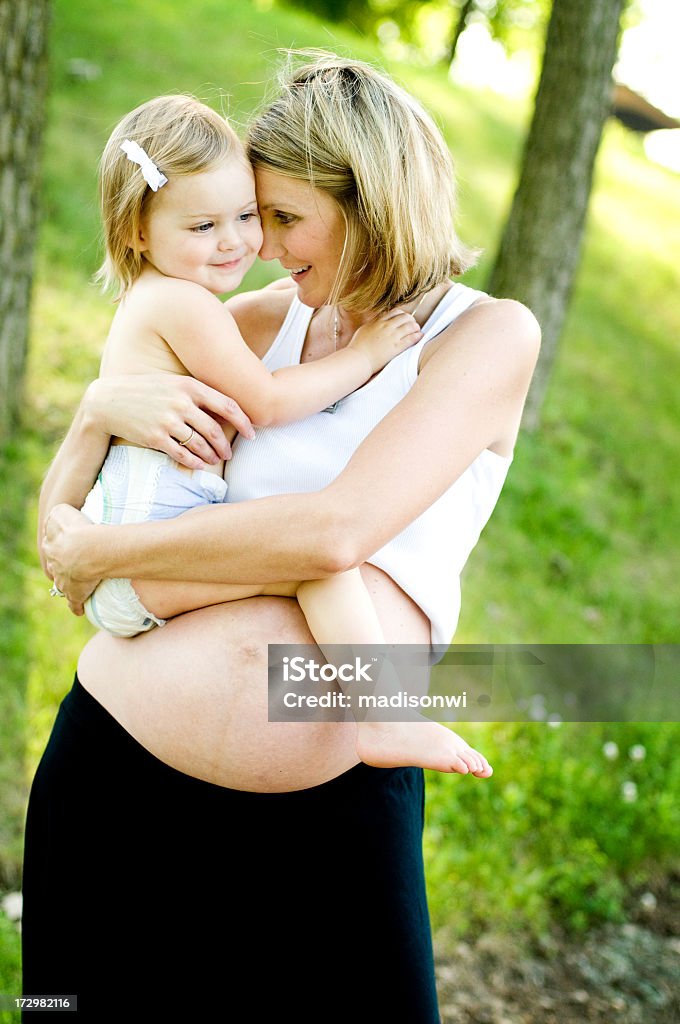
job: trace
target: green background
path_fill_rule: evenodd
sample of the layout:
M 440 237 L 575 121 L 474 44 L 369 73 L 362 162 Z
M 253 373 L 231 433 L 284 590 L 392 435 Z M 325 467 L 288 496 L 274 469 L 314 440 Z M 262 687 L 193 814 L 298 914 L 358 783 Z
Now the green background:
M 531 103 L 452 84 L 442 69 L 386 62 L 371 41 L 282 5 L 194 0 L 190 7 L 178 0 L 96 3 L 92 0 L 56 0 L 52 22 L 50 88 L 28 380 L 23 427 L 1 454 L 4 583 L 1 600 L 0 886 L 3 892 L 19 888 L 22 828 L 27 788 L 90 626 L 50 600 L 35 550 L 36 507 L 39 485 L 85 387 L 95 375 L 113 306 L 89 281 L 100 257 L 96 191 L 97 160 L 111 128 L 127 110 L 161 92 L 190 92 L 228 113 L 239 127 L 273 85 L 282 47 L 320 46 L 378 62 L 421 99 L 438 121 L 454 153 L 460 185 L 460 234 L 485 252 L 465 282 L 483 288 L 511 198 Z M 599 157 L 581 268 L 539 431 L 521 435 L 505 491 L 463 575 L 463 609 L 457 640 L 466 643 L 674 643 L 679 615 L 677 568 L 680 336 L 677 269 L 680 196 L 677 176 L 646 161 L 640 139 L 610 120 Z M 677 866 L 680 829 L 679 724 L 516 725 L 465 725 L 464 734 L 495 766 L 489 782 L 430 774 L 426 853 L 433 921 L 438 935 L 472 935 L 493 927 L 529 941 L 558 926 L 578 931 L 625 916 L 632 895 Z M 15 926 L 0 912 L 0 992 L 20 991 L 18 937 Z M 252 289 L 281 274 L 277 264 L 257 264 L 243 286 Z

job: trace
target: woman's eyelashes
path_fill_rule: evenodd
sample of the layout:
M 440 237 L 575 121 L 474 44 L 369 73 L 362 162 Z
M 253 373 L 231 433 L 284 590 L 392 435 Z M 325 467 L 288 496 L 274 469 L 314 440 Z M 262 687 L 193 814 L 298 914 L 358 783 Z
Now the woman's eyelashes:
M 293 215 L 289 214 L 279 211 L 274 211 L 273 214 L 274 218 L 279 224 L 286 225 L 291 224 L 296 219 Z

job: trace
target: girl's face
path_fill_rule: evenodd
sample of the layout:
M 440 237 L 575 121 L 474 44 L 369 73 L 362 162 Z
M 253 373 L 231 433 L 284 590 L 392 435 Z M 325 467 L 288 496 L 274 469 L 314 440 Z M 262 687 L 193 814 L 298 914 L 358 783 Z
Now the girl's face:
M 232 291 L 239 286 L 247 270 L 252 266 L 262 242 L 262 231 L 256 202 L 253 172 L 244 158 L 237 154 L 210 170 L 173 178 L 152 197 L 142 221 L 138 243 L 139 248 L 147 262 L 164 275 L 197 283 L 216 295 Z
M 298 288 L 298 297 L 303 304 L 315 308 L 325 305 L 336 278 L 343 250 L 346 232 L 344 219 L 338 205 L 327 193 L 305 182 L 288 177 L 268 169 L 258 168 L 256 172 L 257 195 L 264 236 L 260 257 L 264 260 L 278 259 L 283 267 L 289 271 Z

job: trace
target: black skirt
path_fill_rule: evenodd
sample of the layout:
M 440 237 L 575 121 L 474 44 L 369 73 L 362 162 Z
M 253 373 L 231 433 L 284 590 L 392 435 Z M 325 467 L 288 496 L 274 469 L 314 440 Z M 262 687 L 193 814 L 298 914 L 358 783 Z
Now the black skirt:
M 190 777 L 164 764 L 133 739 L 77 680 L 61 706 L 31 789 L 26 829 L 24 866 L 23 963 L 25 995 L 78 995 L 77 1021 L 182 1019 L 234 1022 L 267 1022 L 287 1018 L 298 1023 L 439 1024 L 422 855 L 424 784 L 421 769 L 377 769 L 361 764 L 326 784 L 286 794 L 262 794 L 231 790 Z

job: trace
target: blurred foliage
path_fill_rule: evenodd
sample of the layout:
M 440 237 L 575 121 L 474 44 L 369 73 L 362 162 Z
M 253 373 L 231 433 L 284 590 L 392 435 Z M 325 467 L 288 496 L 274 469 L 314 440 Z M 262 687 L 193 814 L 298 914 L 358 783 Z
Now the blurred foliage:
M 675 752 L 680 730 L 677 723 L 565 723 L 555 727 L 547 724 L 492 723 L 460 726 L 460 733 L 487 757 L 496 771 L 490 780 L 454 779 L 428 772 L 427 863 L 434 926 L 459 935 L 481 933 L 492 919 L 495 929 L 515 933 L 526 939 L 536 939 L 553 925 L 575 934 L 605 921 L 619 921 L 625 918 L 631 891 L 677 864 L 680 829 L 680 761 Z M 465 916 L 455 913 L 463 905 Z
M 484 25 L 492 37 L 500 41 L 509 53 L 525 48 L 539 49 L 552 0 L 366 0 L 300 0 L 306 8 L 314 11 L 318 16 L 334 22 L 345 22 L 365 33 L 371 34 L 394 56 L 407 56 L 428 63 L 442 62 L 450 63 L 452 39 L 457 35 L 462 18 L 467 26 L 476 23 Z
M 5 512 L 2 546 L 4 573 L 0 654 L 3 658 L 0 724 L 0 869 L 5 886 L 16 885 L 20 868 L 21 827 L 27 787 L 91 626 L 51 599 L 35 552 L 36 501 L 40 480 L 86 384 L 95 374 L 113 306 L 88 283 L 99 261 L 95 171 L 101 147 L 117 118 L 143 100 L 166 91 L 191 91 L 242 123 L 268 90 L 279 60 L 278 47 L 321 46 L 384 65 L 432 111 L 455 155 L 461 194 L 461 235 L 486 252 L 465 283 L 482 288 L 508 206 L 529 103 L 451 82 L 444 68 L 388 60 L 372 41 L 341 25 L 331 27 L 299 9 L 243 0 L 225 10 L 224 0 L 194 0 L 190 15 L 179 0 L 119 0 L 107 6 L 92 0 L 55 0 L 43 206 L 24 430 L 0 461 L 0 484 Z M 676 564 L 680 431 L 678 400 L 680 318 L 672 230 L 680 217 L 678 177 L 648 162 L 639 139 L 610 121 L 600 156 L 585 248 L 562 350 L 539 436 L 520 437 L 508 483 L 463 575 L 463 611 L 456 639 L 463 643 L 673 643 L 680 619 Z M 496 773 L 490 781 L 429 774 L 426 861 L 434 922 L 458 933 L 500 927 L 533 935 L 557 922 L 575 929 L 622 914 L 626 893 L 666 865 L 679 846 L 679 725 L 490 725 L 460 726 L 460 732 L 490 758 Z M 256 264 L 243 287 L 255 288 L 282 274 L 277 263 Z M 0 959 L 16 964 L 17 929 L 5 927 Z M 611 761 L 602 750 L 614 742 L 620 755 Z M 643 745 L 645 760 L 631 758 L 630 749 Z
M 553 0 L 288 0 L 333 23 L 344 23 L 374 38 L 390 57 L 428 64 L 439 63 L 450 64 L 453 56 L 452 51 L 462 30 L 475 24 L 483 26 L 492 38 L 500 43 L 509 56 L 523 49 L 532 53 L 537 71 Z M 624 28 L 634 24 L 642 17 L 641 0 L 627 0 L 623 22 Z

